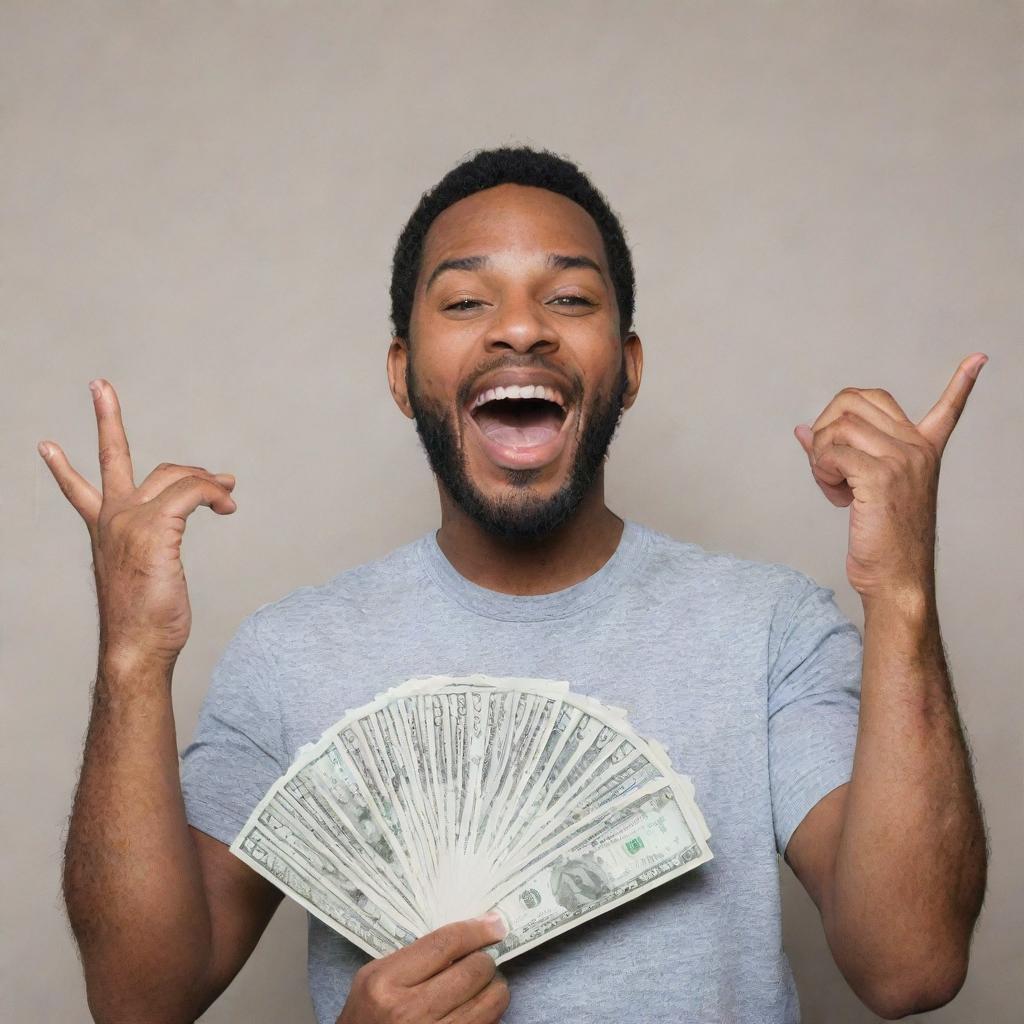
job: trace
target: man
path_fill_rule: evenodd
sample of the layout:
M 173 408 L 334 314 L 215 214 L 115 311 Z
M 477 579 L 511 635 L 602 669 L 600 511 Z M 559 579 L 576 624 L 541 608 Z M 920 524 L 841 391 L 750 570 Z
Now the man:
M 302 747 L 350 709 L 410 676 L 481 673 L 570 679 L 574 689 L 628 709 L 637 731 L 661 740 L 693 782 L 712 833 L 714 861 L 507 963 L 504 980 L 482 948 L 501 935 L 500 921 L 454 922 L 374 962 L 317 919 L 309 919 L 309 981 L 318 1021 L 538 1024 L 543 1021 L 793 1022 L 800 1011 L 781 941 L 778 854 L 784 855 L 818 906 L 836 963 L 865 1004 L 890 1019 L 945 1004 L 961 987 L 985 884 L 986 848 L 978 801 L 943 654 L 935 605 L 933 551 L 939 458 L 985 357 L 968 356 L 931 412 L 915 426 L 885 390 L 846 388 L 796 432 L 817 483 L 835 505 L 852 505 L 847 573 L 865 608 L 864 642 L 825 588 L 794 569 L 706 551 L 616 516 L 604 503 L 603 462 L 622 413 L 635 402 L 642 374 L 642 343 L 633 329 L 633 271 L 623 231 L 604 199 L 575 165 L 548 152 L 509 147 L 477 153 L 425 194 L 397 243 L 391 291 L 394 334 L 386 365 L 393 399 L 414 422 L 438 482 L 442 526 L 379 559 L 260 607 L 245 619 L 218 663 L 193 741 L 184 752 L 180 783 L 170 695 L 171 673 L 191 621 L 178 552 L 186 518 L 200 503 L 230 514 L 233 476 L 162 463 L 136 489 L 116 393 L 107 381 L 95 381 L 103 494 L 74 472 L 57 445 L 40 446 L 57 480 L 91 529 L 101 623 L 99 665 L 87 745 L 67 842 L 64 894 L 82 955 L 90 1004 L 97 1021 L 191 1021 L 217 997 L 247 958 L 282 897 L 227 849 L 253 807 Z

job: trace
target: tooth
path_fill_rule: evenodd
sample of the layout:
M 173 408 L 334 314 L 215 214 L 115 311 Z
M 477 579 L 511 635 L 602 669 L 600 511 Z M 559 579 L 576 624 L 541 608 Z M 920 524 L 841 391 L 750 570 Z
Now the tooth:
M 550 401 L 565 409 L 566 403 L 562 393 L 553 388 L 542 385 L 516 385 L 515 384 L 488 389 L 480 393 L 474 403 L 473 408 L 497 399 L 524 399 L 535 398 Z

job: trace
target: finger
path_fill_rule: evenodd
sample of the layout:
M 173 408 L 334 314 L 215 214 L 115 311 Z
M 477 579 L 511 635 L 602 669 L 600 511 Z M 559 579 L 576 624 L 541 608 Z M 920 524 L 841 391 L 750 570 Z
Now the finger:
M 496 967 L 494 959 L 487 952 L 475 951 L 454 962 L 447 968 L 417 986 L 417 992 L 422 994 L 422 1004 L 433 1019 L 440 1018 L 466 1002 L 487 986 L 495 975 Z
M 233 499 L 224 487 L 211 480 L 196 476 L 186 476 L 171 484 L 151 501 L 160 513 L 179 518 L 184 519 L 200 505 L 206 505 L 219 514 L 227 514 L 234 511 L 237 506 Z
M 811 426 L 815 431 L 824 427 L 838 418 L 846 411 L 854 413 L 884 432 L 909 442 L 917 438 L 917 430 L 897 406 L 891 411 L 883 408 L 865 392 L 854 389 L 845 389 L 833 398 Z
M 857 389 L 858 393 L 888 414 L 897 422 L 911 425 L 911 420 L 892 395 L 886 389 L 870 388 L 868 389 Z
M 97 521 L 102 501 L 102 495 L 89 481 L 74 470 L 60 446 L 50 440 L 39 444 L 40 453 L 65 496 L 87 523 L 92 524 Z
M 99 377 L 89 386 L 94 387 L 94 405 L 97 418 L 102 493 L 123 494 L 134 488 L 129 448 L 122 420 L 121 408 L 114 388 L 109 382 Z
M 441 1020 L 438 1024 L 496 1024 L 510 1005 L 510 992 L 507 982 L 503 976 L 497 975 L 485 988 L 461 1006 L 453 1010 Z
M 830 423 L 815 431 L 811 443 L 811 455 L 813 463 L 819 460 L 821 453 L 831 445 L 840 444 L 852 446 L 878 458 L 900 456 L 904 453 L 907 443 L 891 435 L 855 413 L 846 410 Z
M 833 444 L 823 451 L 814 468 L 814 477 L 832 503 L 845 507 L 854 500 L 854 489 L 871 484 L 887 471 L 883 462 L 859 449 L 844 444 Z M 848 489 L 848 493 L 842 490 L 844 483 Z
M 832 504 L 839 507 L 846 507 L 852 502 L 852 489 L 844 482 L 837 484 L 829 484 L 818 471 L 814 461 L 814 454 L 812 448 L 813 436 L 809 426 L 804 423 L 795 428 L 794 433 L 808 457 L 814 480 L 825 495 Z
M 391 955 L 394 964 L 393 977 L 396 982 L 408 986 L 416 985 L 445 969 L 454 961 L 472 952 L 494 943 L 506 935 L 507 929 L 503 922 L 483 917 L 450 923 L 423 936 Z
M 136 494 L 142 501 L 148 501 L 176 480 L 186 476 L 197 476 L 214 480 L 230 491 L 234 488 L 236 481 L 234 475 L 229 473 L 214 474 L 203 467 L 165 463 L 161 463 L 140 483 L 136 490 Z
M 972 353 L 961 362 L 944 391 L 935 404 L 918 424 L 918 429 L 935 447 L 938 453 L 941 454 L 966 405 L 967 399 L 973 388 L 981 368 L 989 359 L 984 353 Z

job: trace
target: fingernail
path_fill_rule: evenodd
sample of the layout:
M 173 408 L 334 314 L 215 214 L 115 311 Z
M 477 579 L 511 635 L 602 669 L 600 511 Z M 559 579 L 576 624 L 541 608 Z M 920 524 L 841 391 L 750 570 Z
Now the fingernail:
M 988 357 L 986 357 L 975 364 L 969 372 L 972 378 L 976 379 L 981 369 L 988 361 Z
M 48 445 L 44 442 L 40 442 L 37 447 L 40 454 L 44 459 L 48 458 L 50 454 L 50 449 Z
M 98 379 L 95 379 L 89 382 L 89 386 L 93 396 L 94 400 L 98 399 L 101 395 L 102 391 Z

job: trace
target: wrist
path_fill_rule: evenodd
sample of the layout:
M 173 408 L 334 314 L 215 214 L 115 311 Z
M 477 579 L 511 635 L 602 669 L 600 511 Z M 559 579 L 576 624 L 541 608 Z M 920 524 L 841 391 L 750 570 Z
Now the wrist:
M 909 589 L 897 593 L 893 592 L 864 601 L 864 644 L 877 653 L 882 651 L 918 666 L 944 664 L 940 634 L 940 628 L 934 591 Z
M 118 685 L 123 682 L 137 689 L 142 679 L 155 680 L 169 685 L 176 660 L 141 647 L 101 643 L 98 660 L 98 675 L 109 685 Z
M 869 620 L 893 622 L 898 622 L 909 627 L 928 627 L 937 617 L 937 607 L 934 586 L 918 585 L 909 587 L 891 589 L 879 594 L 861 597 L 866 626 Z

